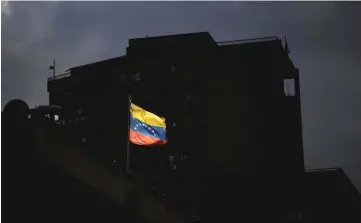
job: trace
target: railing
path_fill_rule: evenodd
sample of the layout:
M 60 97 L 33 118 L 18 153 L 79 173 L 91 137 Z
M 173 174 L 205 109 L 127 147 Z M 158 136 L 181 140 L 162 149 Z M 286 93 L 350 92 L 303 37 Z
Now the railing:
M 326 172 L 331 171 L 344 172 L 342 168 L 322 168 L 320 169 L 305 169 L 305 172 Z
M 246 39 L 240 40 L 226 41 L 218 42 L 216 43 L 220 46 L 229 45 L 239 44 L 250 43 L 256 42 L 271 41 L 278 40 L 278 38 L 276 37 L 263 37 L 261 38 Z
M 58 76 L 48 78 L 48 81 L 51 81 L 61 79 L 66 78 L 71 76 L 71 73 L 69 72 L 59 75 L 56 75 Z

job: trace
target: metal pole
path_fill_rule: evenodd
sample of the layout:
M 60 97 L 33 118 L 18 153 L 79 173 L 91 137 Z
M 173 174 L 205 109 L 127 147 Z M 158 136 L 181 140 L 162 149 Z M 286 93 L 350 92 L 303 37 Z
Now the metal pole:
M 53 75 L 55 81 L 55 59 L 53 62 Z
M 129 174 L 130 174 L 130 118 L 131 112 L 130 114 L 131 104 L 131 97 L 129 92 L 128 109 L 128 135 L 127 139 L 126 156 L 126 173 Z

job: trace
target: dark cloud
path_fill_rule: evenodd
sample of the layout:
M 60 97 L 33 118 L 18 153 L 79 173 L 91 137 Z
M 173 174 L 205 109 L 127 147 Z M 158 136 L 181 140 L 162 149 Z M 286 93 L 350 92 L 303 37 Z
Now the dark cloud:
M 52 74 L 48 67 L 56 58 L 58 73 L 73 66 L 124 54 L 128 38 L 200 31 L 209 31 L 217 41 L 269 36 L 283 37 L 286 32 L 291 49 L 291 56 L 296 66 L 300 68 L 306 166 L 321 167 L 342 166 L 361 190 L 361 104 L 359 99 L 361 91 L 361 4 L 357 2 L 246 2 L 102 2 L 9 2 L 2 13 L 2 108 L 8 100 L 15 98 L 25 99 L 30 106 L 47 103 L 46 78 Z

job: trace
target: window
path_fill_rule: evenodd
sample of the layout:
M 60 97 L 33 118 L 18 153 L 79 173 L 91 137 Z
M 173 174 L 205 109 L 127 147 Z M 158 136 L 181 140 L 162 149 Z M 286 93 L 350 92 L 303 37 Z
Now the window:
M 171 165 L 174 165 L 175 163 L 175 156 L 169 156 L 169 161 Z
M 295 96 L 295 86 L 294 79 L 285 79 L 284 82 L 284 92 L 286 96 Z
M 185 160 L 188 159 L 189 155 L 188 157 L 188 154 L 185 154 L 181 155 L 181 160 Z

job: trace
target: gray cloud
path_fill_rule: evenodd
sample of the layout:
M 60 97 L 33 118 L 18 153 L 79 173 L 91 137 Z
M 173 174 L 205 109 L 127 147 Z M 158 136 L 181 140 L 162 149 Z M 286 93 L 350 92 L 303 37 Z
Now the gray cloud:
M 286 31 L 291 51 L 291 56 L 296 66 L 300 68 L 306 166 L 321 167 L 342 166 L 360 190 L 361 188 L 361 106 L 358 98 L 361 94 L 361 28 L 361 4 L 357 2 L 347 3 L 325 2 L 212 2 L 93 2 L 8 2 L 2 14 L 2 108 L 8 100 L 15 98 L 25 99 L 30 106 L 47 103 L 46 78 L 52 75 L 48 67 L 56 58 L 58 73 L 73 66 L 124 54 L 128 38 L 200 31 L 210 31 L 215 40 L 219 41 L 267 36 L 276 36 L 283 37 Z

